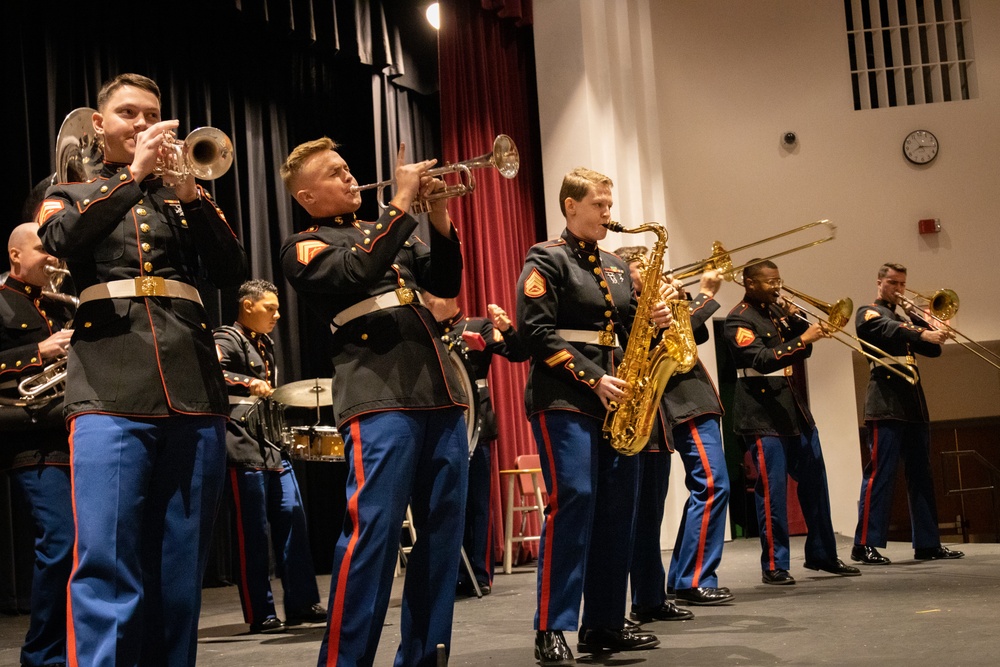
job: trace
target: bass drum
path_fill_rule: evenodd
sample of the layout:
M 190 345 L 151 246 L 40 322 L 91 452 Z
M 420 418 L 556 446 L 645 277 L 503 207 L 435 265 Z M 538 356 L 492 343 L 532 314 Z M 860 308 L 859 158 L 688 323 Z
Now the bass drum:
M 449 353 L 449 358 L 456 370 L 470 405 L 465 414 L 469 447 L 469 457 L 471 458 L 477 444 L 481 426 L 479 390 L 473 373 L 465 357 L 456 349 L 452 347 Z

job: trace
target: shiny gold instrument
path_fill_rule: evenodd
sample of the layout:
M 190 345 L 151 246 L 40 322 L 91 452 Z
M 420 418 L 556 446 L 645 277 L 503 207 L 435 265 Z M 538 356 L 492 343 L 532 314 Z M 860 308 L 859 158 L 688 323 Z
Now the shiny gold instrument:
M 834 239 L 836 235 L 836 227 L 827 218 L 806 224 L 727 251 L 719 241 L 714 241 L 710 257 L 669 269 L 664 272 L 675 280 L 683 281 L 693 276 L 698 276 L 707 270 L 718 270 L 724 280 L 735 282 L 744 268 L 762 261 L 790 254 Z M 818 239 L 789 248 L 770 253 L 762 257 L 758 256 L 738 265 L 733 264 L 732 255 L 789 236 L 805 232 L 814 228 L 826 228 L 826 234 Z M 699 280 L 682 283 L 684 287 L 697 284 Z
M 173 132 L 166 132 L 159 156 L 153 173 L 177 183 L 183 182 L 190 176 L 203 180 L 213 180 L 222 176 L 230 169 L 234 158 L 234 152 L 231 140 L 223 131 L 213 127 L 199 127 L 189 133 L 183 142 L 178 142 Z
M 615 221 L 604 224 L 611 231 L 632 234 L 651 232 L 657 237 L 646 266 L 642 269 L 643 287 L 622 362 L 618 368 L 617 377 L 628 382 L 632 388 L 624 400 L 611 402 L 602 427 L 612 445 L 619 453 L 633 456 L 645 447 L 651 435 L 661 397 L 671 376 L 690 371 L 697 361 L 697 349 L 690 321 L 689 301 L 673 300 L 667 302 L 674 318 L 670 328 L 663 331 L 659 341 L 652 345 L 659 328 L 651 321 L 653 306 L 660 298 L 660 291 L 664 278 L 660 268 L 667 245 L 668 234 L 662 225 L 650 222 L 628 230 Z
M 908 298 L 902 293 L 896 293 L 906 310 L 928 315 L 934 321 L 930 323 L 933 328 L 945 331 L 951 338 L 987 363 L 1000 370 L 1000 356 L 979 343 L 973 340 L 946 322 L 957 313 L 960 303 L 957 293 L 949 289 L 940 289 L 928 296 L 907 288 L 905 291 L 914 295 L 919 301 Z
M 833 339 L 849 347 L 874 363 L 897 375 L 913 386 L 919 380 L 915 367 L 905 366 L 905 370 L 888 363 L 881 358 L 890 356 L 879 348 L 842 329 L 850 322 L 854 312 L 853 302 L 848 296 L 832 304 L 828 303 L 782 284 L 780 289 L 809 304 L 824 313 L 827 317 L 822 317 L 807 309 L 799 303 L 780 296 L 779 301 L 784 301 L 794 306 L 800 311 L 807 314 L 820 323 Z M 857 346 L 838 336 L 845 336 L 857 342 Z M 800 313 L 795 314 L 806 322 L 810 321 Z
M 504 178 L 513 179 L 519 171 L 519 153 L 511 137 L 505 134 L 500 134 L 495 138 L 492 151 L 471 159 L 428 170 L 427 175 L 435 177 L 447 174 L 457 173 L 461 179 L 459 183 L 447 185 L 444 189 L 424 198 L 414 200 L 411 211 L 415 213 L 427 212 L 431 201 L 467 195 L 475 190 L 476 182 L 471 170 L 490 167 L 497 169 Z M 385 181 L 364 185 L 354 185 L 351 189 L 354 193 L 376 188 L 379 207 L 383 209 L 388 206 L 384 199 L 384 188 L 395 184 L 394 178 Z

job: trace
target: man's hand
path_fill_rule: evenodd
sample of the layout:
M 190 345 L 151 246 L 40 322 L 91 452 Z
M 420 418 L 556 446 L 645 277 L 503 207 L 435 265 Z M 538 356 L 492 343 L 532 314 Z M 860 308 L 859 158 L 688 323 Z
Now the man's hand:
M 73 331 L 72 329 L 63 329 L 53 334 L 38 344 L 39 352 L 42 360 L 46 361 L 60 358 L 66 355 L 70 345 L 70 341 Z
M 708 269 L 702 273 L 699 289 L 699 292 L 706 295 L 710 298 L 714 298 L 722 283 L 721 273 L 716 269 Z
M 672 312 L 666 302 L 661 300 L 654 305 L 651 315 L 651 319 L 656 326 L 660 328 L 669 328 L 672 324 L 673 321 Z
M 937 329 L 928 329 L 922 332 L 921 331 L 920 339 L 925 342 L 937 344 L 943 344 L 949 339 L 953 337 L 948 331 Z
M 495 304 L 488 304 L 487 310 L 495 328 L 502 332 L 508 331 L 512 327 L 512 322 L 509 316 L 502 308 Z
M 619 402 L 628 396 L 631 390 L 631 386 L 627 381 L 606 374 L 601 379 L 592 389 L 598 396 L 606 410 L 609 408 L 609 402 L 614 401 Z
M 830 338 L 831 334 L 819 323 L 815 323 L 810 325 L 808 329 L 801 335 L 802 344 L 810 344 L 822 338 Z
M 401 143 L 397 155 L 395 170 L 395 192 L 390 204 L 402 210 L 409 210 L 413 201 L 421 191 L 424 177 L 431 181 L 424 173 L 436 163 L 436 159 L 427 160 L 409 164 L 405 163 L 405 144 Z
M 252 396 L 265 397 L 265 398 L 273 394 L 274 390 L 267 381 L 260 379 L 254 379 L 247 385 Z

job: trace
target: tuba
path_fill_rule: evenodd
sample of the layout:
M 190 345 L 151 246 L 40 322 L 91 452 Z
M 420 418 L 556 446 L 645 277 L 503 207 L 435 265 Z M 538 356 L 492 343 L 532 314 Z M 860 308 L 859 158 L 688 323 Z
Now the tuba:
M 689 302 L 682 300 L 671 300 L 667 302 L 673 317 L 673 325 L 663 332 L 659 341 L 651 347 L 658 329 L 651 321 L 652 308 L 659 298 L 660 288 L 664 278 L 661 269 L 668 236 L 663 226 L 656 223 L 649 223 L 627 230 L 615 221 L 604 225 L 613 231 L 632 234 L 650 231 L 657 236 L 650 258 L 642 272 L 643 288 L 622 362 L 619 366 L 617 376 L 631 384 L 631 391 L 622 402 L 611 402 L 603 427 L 613 448 L 624 455 L 634 455 L 645 447 L 651 435 L 661 397 L 672 374 L 689 372 L 697 362 L 697 347 L 691 326 Z

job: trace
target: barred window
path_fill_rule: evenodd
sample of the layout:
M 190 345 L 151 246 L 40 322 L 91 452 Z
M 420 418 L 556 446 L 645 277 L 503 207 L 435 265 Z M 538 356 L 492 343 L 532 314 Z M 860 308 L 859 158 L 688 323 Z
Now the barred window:
M 978 97 L 974 63 L 969 0 L 844 0 L 847 32 L 855 110 L 880 108 L 972 99 Z

